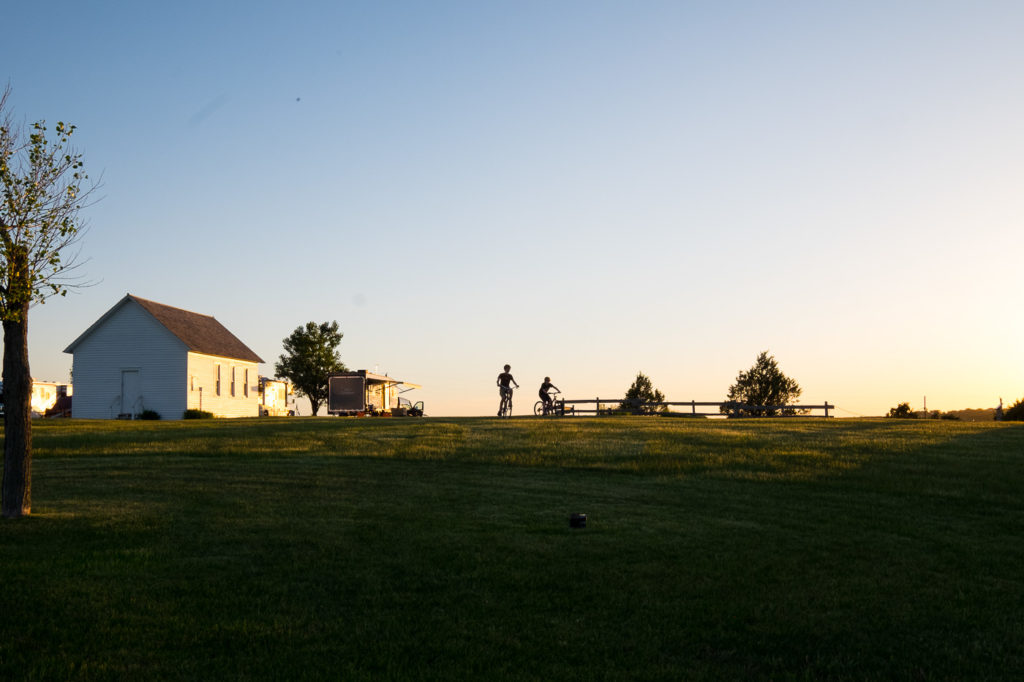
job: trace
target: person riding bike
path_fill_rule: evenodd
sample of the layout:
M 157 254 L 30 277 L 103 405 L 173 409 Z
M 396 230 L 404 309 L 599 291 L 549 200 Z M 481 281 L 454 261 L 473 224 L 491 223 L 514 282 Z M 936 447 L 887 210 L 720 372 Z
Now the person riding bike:
M 545 413 L 549 411 L 553 408 L 553 400 L 549 392 L 552 388 L 556 393 L 560 393 L 560 390 L 551 381 L 550 377 L 545 377 L 543 382 L 540 387 L 539 392 L 539 396 L 544 405 L 544 409 Z
M 519 388 L 518 384 L 510 373 L 510 365 L 506 364 L 502 373 L 497 376 L 497 385 L 499 388 L 499 393 L 501 400 L 498 415 L 499 417 L 503 416 L 506 399 L 511 407 L 512 388 L 509 384 L 514 384 L 515 388 Z

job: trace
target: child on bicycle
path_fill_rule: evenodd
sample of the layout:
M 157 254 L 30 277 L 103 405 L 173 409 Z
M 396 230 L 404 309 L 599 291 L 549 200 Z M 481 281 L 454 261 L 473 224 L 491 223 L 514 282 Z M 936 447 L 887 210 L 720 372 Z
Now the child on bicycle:
M 553 388 L 557 394 L 561 392 L 551 381 L 550 377 L 545 377 L 543 382 L 540 387 L 539 392 L 539 398 L 543 401 L 545 412 L 549 411 L 553 406 L 553 400 L 549 392 Z
M 501 408 L 507 396 L 510 402 L 511 398 L 512 389 L 509 384 L 514 384 L 515 388 L 519 388 L 518 384 L 510 373 L 510 365 L 506 364 L 503 372 L 498 375 L 497 380 L 497 384 L 501 401 L 498 416 L 503 416 L 503 412 Z

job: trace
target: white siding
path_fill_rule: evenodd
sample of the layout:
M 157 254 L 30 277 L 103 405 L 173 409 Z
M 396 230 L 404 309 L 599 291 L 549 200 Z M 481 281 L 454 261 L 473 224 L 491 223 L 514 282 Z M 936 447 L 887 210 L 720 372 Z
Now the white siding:
M 257 363 L 195 353 L 188 353 L 187 404 L 189 409 L 201 409 L 220 417 L 254 417 L 259 415 L 258 398 L 258 368 Z M 220 390 L 218 396 L 217 385 L 217 370 L 220 366 Z M 234 397 L 232 395 L 232 371 L 234 371 L 235 383 Z
M 138 370 L 139 397 L 127 411 L 137 414 L 145 410 L 154 410 L 165 419 L 181 419 L 186 406 L 187 349 L 183 343 L 137 304 L 130 301 L 112 313 L 110 317 L 79 342 L 73 352 L 73 371 L 75 387 L 72 416 L 76 418 L 110 419 L 122 412 L 121 398 L 122 371 Z

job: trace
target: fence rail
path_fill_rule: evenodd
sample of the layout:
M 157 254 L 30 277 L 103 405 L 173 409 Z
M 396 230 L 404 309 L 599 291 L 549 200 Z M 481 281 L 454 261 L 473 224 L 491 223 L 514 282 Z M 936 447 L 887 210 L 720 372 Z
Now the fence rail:
M 823 410 L 825 418 L 829 417 L 830 410 L 834 411 L 836 407 L 826 401 L 823 405 L 776 405 L 766 406 L 750 405 L 734 401 L 716 402 L 692 401 L 634 402 L 629 404 L 625 411 L 642 414 L 665 414 L 669 416 L 711 416 L 736 418 L 753 416 L 754 414 L 768 412 L 777 413 L 770 416 L 787 417 L 802 417 L 815 416 L 814 410 Z M 620 399 L 596 399 L 567 399 L 560 401 L 572 408 L 565 410 L 566 414 L 593 414 L 597 416 L 624 411 L 619 407 L 624 402 Z M 690 411 L 661 412 L 661 408 L 688 407 Z M 698 408 L 716 408 L 714 412 L 698 411 Z M 584 407 L 592 404 L 595 407 Z

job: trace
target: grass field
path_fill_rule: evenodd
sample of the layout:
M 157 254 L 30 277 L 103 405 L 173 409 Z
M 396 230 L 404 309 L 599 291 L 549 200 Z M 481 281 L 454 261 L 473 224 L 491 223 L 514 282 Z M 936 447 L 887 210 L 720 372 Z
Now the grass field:
M 36 427 L 32 518 L 0 523 L 0 679 L 886 679 L 1024 679 L 1024 425 L 899 420 L 699 420 L 640 418 L 558 419 L 282 419 L 173 422 L 39 422 Z M 572 512 L 588 513 L 587 529 L 569 529 Z

